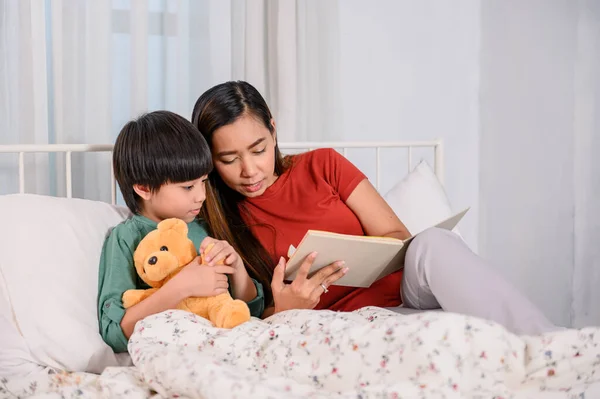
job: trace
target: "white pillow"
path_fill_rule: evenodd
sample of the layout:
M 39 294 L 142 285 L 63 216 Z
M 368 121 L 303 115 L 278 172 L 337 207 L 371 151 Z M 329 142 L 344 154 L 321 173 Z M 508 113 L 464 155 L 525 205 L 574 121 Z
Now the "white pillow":
M 384 195 L 384 198 L 412 235 L 416 234 L 448 218 L 454 214 L 444 189 L 429 164 L 423 160 L 407 175 Z M 453 232 L 460 235 L 457 226 Z
M 0 268 L 0 337 L 2 337 L 0 348 L 0 378 L 10 378 L 26 376 L 44 369 L 39 366 L 31 354 L 24 338 L 18 329 L 8 295 L 7 287 Z
M 2 225 L 0 232 L 0 267 L 5 283 L 17 329 L 23 337 L 31 356 L 39 365 L 70 371 L 85 371 L 99 373 L 106 367 L 132 364 L 127 356 L 114 354 L 111 348 L 105 344 L 99 333 L 97 313 L 98 267 L 103 242 L 109 230 L 129 216 L 129 210 L 98 201 L 60 198 L 28 194 L 0 196 L 0 218 Z M 19 342 L 15 338 L 10 342 L 1 339 L 2 354 L 23 353 L 22 346 L 18 348 L 8 347 Z

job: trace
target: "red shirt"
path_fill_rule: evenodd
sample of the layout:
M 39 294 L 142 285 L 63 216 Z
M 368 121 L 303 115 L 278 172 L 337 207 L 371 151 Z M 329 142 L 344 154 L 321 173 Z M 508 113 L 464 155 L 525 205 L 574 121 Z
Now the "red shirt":
M 283 174 L 260 197 L 244 199 L 245 205 L 255 219 L 254 223 L 247 219 L 254 234 L 272 256 L 274 266 L 282 255 L 287 260 L 287 253 L 290 245 L 297 247 L 308 229 L 313 229 L 353 235 L 364 235 L 360 221 L 345 202 L 356 187 L 366 176 L 344 157 L 333 149 L 319 149 L 295 156 L 292 166 Z M 401 270 L 380 279 L 367 288 L 346 287 L 331 285 L 328 292 L 321 295 L 317 309 L 325 309 L 351 311 L 366 306 L 391 307 L 401 305 L 400 290 L 402 275 Z

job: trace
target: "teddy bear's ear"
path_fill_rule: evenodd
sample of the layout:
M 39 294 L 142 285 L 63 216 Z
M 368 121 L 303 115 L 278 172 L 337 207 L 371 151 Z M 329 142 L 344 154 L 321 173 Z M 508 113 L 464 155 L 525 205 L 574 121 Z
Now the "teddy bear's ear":
M 171 219 L 166 219 L 160 222 L 157 226 L 158 230 L 162 232 L 169 230 L 174 230 L 178 233 L 187 236 L 188 230 L 187 224 L 183 220 L 176 218 L 169 218 Z

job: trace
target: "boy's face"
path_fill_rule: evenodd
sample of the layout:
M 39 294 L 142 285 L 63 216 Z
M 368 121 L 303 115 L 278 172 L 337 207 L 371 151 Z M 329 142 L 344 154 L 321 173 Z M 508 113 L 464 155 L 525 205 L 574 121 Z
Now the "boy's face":
M 150 219 L 157 222 L 170 218 L 178 218 L 183 220 L 188 223 L 194 220 L 200 211 L 206 196 L 205 185 L 207 175 L 192 181 L 180 183 L 168 183 L 161 186 L 159 190 L 154 192 L 148 191 L 146 187 L 135 186 L 134 189 L 142 199 L 142 209 L 141 214 Z

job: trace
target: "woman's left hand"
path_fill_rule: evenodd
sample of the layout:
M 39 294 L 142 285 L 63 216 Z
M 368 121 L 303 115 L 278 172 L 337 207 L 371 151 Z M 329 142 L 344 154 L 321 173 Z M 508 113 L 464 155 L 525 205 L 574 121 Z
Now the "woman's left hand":
M 211 237 L 207 237 L 200 243 L 200 253 L 204 255 L 203 257 L 207 265 L 212 266 L 217 265 L 219 261 L 224 260 L 223 264 L 234 267 L 238 271 L 244 268 L 243 262 L 241 258 L 232 246 L 227 241 L 215 239 Z M 208 253 L 204 252 L 210 247 Z M 211 244 L 214 244 L 211 248 Z
M 312 309 L 316 307 L 320 300 L 321 295 L 327 291 L 327 287 L 345 275 L 349 268 L 344 267 L 344 262 L 335 262 L 318 270 L 312 277 L 308 277 L 309 271 L 315 259 L 317 254 L 314 252 L 307 256 L 298 270 L 296 277 L 291 283 L 287 284 L 284 279 L 286 264 L 285 258 L 281 257 L 279 262 L 274 271 L 271 286 L 273 297 L 275 313 L 291 309 Z

